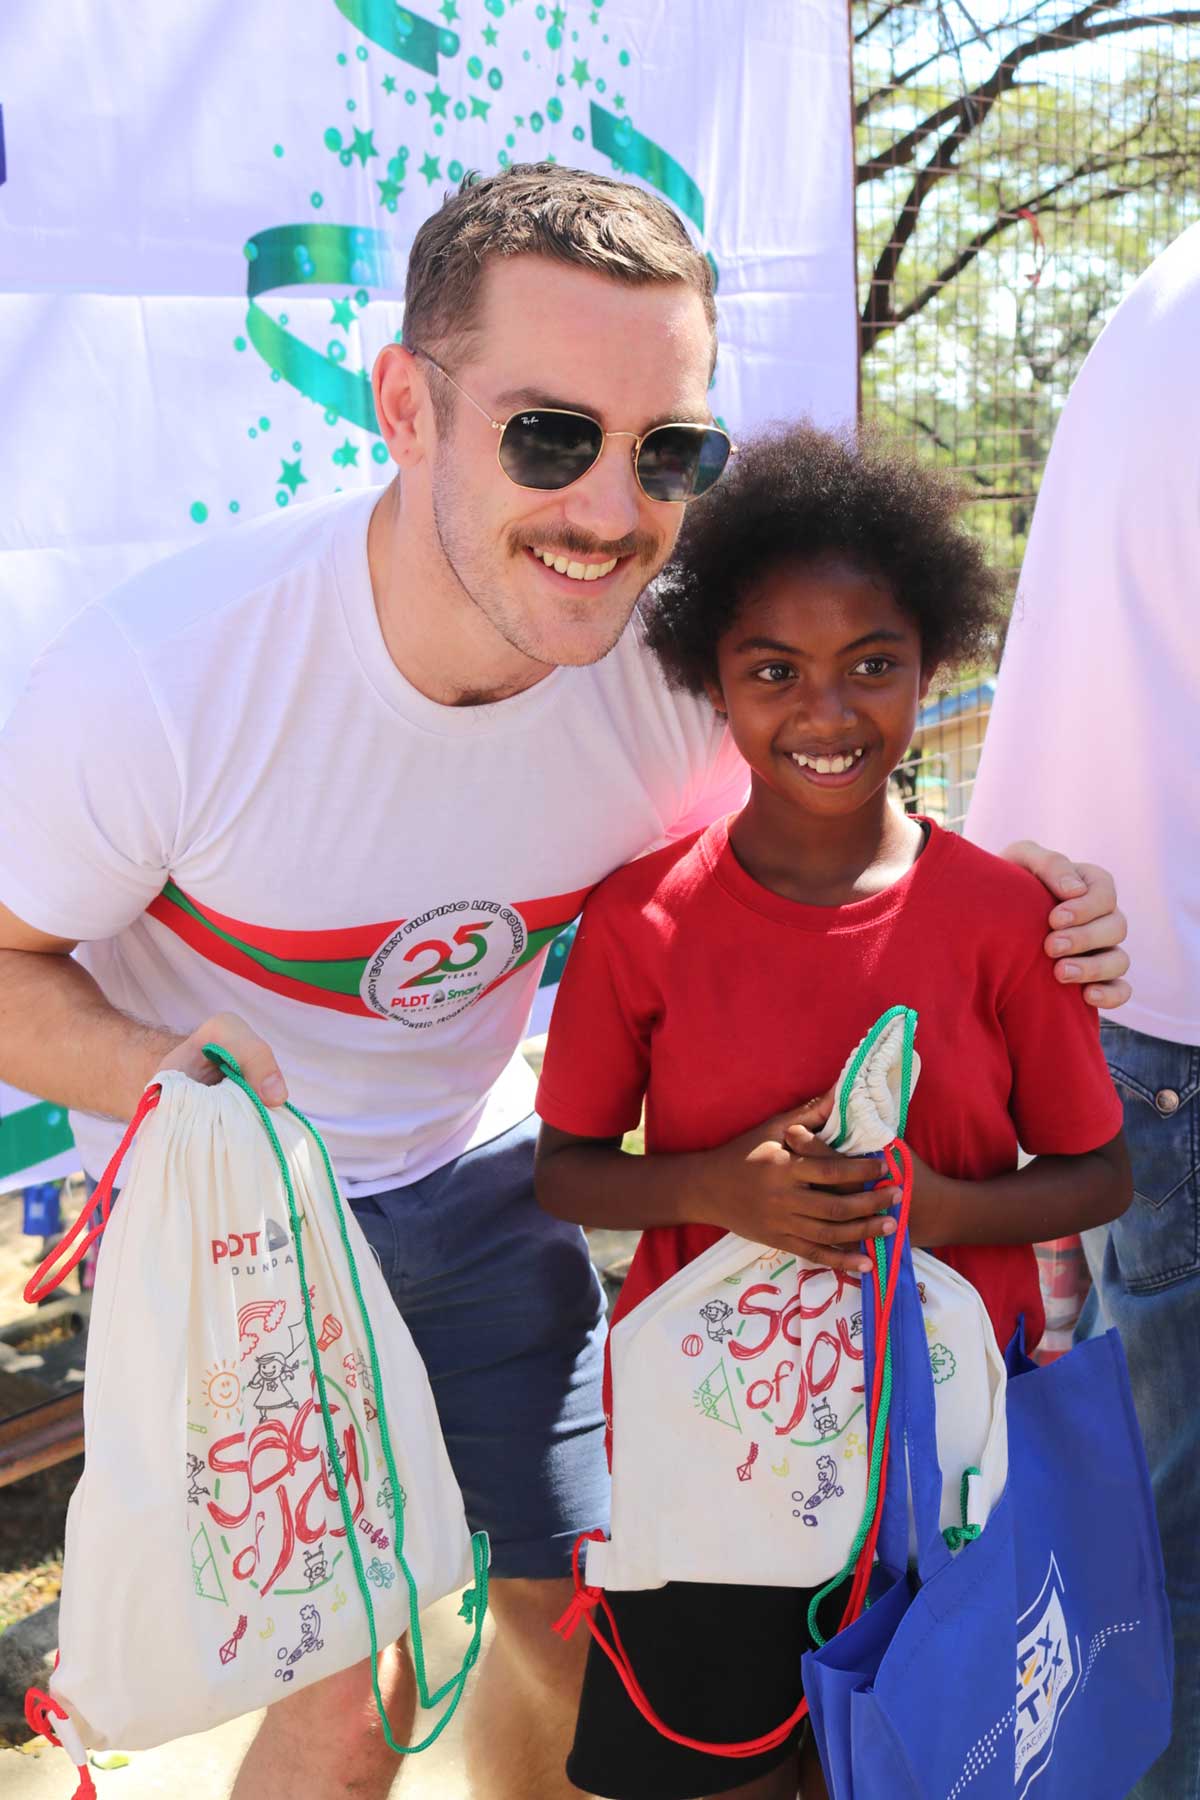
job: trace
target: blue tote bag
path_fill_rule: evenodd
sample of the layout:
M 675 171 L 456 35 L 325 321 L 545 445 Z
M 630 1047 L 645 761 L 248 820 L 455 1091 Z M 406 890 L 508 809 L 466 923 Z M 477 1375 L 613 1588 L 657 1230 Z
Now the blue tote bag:
M 1118 1334 L 1110 1331 L 1044 1369 L 1034 1366 L 1015 1343 L 1008 1351 L 1009 1484 L 979 1537 L 952 1553 L 939 1531 L 940 1472 L 937 1462 L 932 1378 L 909 1250 L 904 1244 L 891 1333 L 894 1375 L 889 1466 L 870 1607 L 855 1624 L 803 1659 L 804 1687 L 831 1800 L 1020 1800 L 1034 1788 L 1036 1800 L 1121 1800 L 1170 1738 L 1172 1648 L 1161 1556 L 1145 1460 Z M 917 1524 L 918 1569 L 908 1572 L 907 1483 Z

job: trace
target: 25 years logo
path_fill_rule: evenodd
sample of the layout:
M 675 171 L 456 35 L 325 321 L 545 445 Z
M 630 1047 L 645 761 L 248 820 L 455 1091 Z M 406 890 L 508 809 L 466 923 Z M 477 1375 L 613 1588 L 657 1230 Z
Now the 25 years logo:
M 362 1000 L 379 1016 L 398 1020 L 411 1028 L 424 1029 L 457 1016 L 514 967 L 525 951 L 527 935 L 523 920 L 512 907 L 495 901 L 463 900 L 442 904 L 408 920 L 386 939 L 365 968 L 360 988 Z

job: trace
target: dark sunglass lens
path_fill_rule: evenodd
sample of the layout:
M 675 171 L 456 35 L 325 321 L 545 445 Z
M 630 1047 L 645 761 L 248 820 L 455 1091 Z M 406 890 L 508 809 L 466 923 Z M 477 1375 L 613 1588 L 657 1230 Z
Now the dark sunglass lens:
M 603 444 L 601 427 L 585 415 L 565 412 L 531 410 L 517 414 L 507 422 L 500 441 L 499 461 L 506 474 L 518 485 L 535 489 L 559 489 L 582 477 L 598 458 Z
M 730 452 L 730 441 L 721 430 L 680 425 L 659 427 L 647 434 L 638 455 L 637 472 L 644 491 L 655 500 L 681 502 L 697 497 L 712 487 L 724 471 Z

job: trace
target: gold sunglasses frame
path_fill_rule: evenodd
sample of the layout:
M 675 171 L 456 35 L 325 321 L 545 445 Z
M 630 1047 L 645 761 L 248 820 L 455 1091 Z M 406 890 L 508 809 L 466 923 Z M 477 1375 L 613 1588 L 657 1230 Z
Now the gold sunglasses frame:
M 707 496 L 724 476 L 730 460 L 738 454 L 738 446 L 724 428 L 714 423 L 702 424 L 695 421 L 670 421 L 654 426 L 642 435 L 627 431 L 606 431 L 599 421 L 580 409 L 549 407 L 527 407 L 516 409 L 505 421 L 498 421 L 447 371 L 426 352 L 415 349 L 412 353 L 428 363 L 463 396 L 500 436 L 496 452 L 498 466 L 512 485 L 529 492 L 561 492 L 586 476 L 597 465 L 609 438 L 630 438 L 634 440 L 631 455 L 634 474 L 640 490 L 655 504 L 688 505 Z M 553 488 L 536 487 L 516 481 L 500 460 L 503 434 L 514 420 L 529 412 L 586 419 L 601 433 L 600 446 L 592 463 L 572 480 Z M 725 465 L 716 479 L 703 493 L 690 495 L 678 500 L 664 500 L 648 493 L 642 482 L 636 461 L 642 445 L 655 431 L 681 428 L 693 431 L 712 431 L 724 437 L 729 446 L 729 454 Z

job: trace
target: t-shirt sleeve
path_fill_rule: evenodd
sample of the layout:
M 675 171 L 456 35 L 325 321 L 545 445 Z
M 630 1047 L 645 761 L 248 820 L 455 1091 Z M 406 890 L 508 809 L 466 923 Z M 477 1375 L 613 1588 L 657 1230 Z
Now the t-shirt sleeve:
M 741 810 L 748 796 L 750 778 L 747 766 L 736 746 L 731 732 L 713 715 L 710 757 L 678 817 L 670 822 L 661 842 L 677 842 L 704 829 L 716 820 Z
M 580 1137 L 618 1137 L 638 1124 L 648 1076 L 652 1009 L 646 998 L 640 1004 L 630 992 L 629 933 L 614 938 L 603 886 L 585 906 L 554 1005 L 535 1107 L 544 1122 Z
M 1081 1154 L 1107 1143 L 1122 1129 L 1123 1111 L 1101 1048 L 1097 1012 L 1086 1004 L 1078 987 L 1064 985 L 1054 976 L 1052 963 L 1039 946 L 1037 953 L 1001 998 L 1000 1017 L 1009 1048 L 1013 1079 L 1010 1107 L 1020 1145 L 1029 1154 Z
M 139 916 L 164 885 L 170 866 L 180 813 L 180 783 L 167 735 L 141 666 L 114 620 L 99 606 L 86 608 L 39 658 L 0 734 L 0 901 L 32 928 L 67 940 L 86 941 L 112 937 Z

